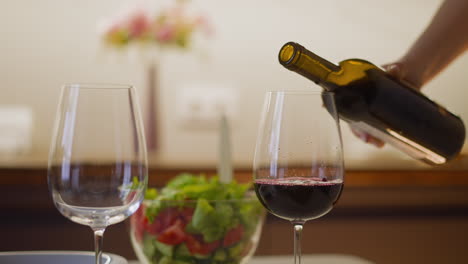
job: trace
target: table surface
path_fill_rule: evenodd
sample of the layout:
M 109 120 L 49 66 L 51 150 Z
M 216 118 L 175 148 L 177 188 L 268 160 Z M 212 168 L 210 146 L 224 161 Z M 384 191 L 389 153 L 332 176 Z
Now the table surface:
M 318 254 L 316 255 L 306 255 L 302 257 L 302 263 L 306 264 L 309 263 L 332 264 L 370 264 L 374 263 L 359 257 L 347 255 L 333 254 Z M 278 264 L 293 263 L 294 261 L 293 256 L 259 256 L 253 257 L 249 264 Z M 139 262 L 135 260 L 131 260 L 128 264 L 139 264 Z

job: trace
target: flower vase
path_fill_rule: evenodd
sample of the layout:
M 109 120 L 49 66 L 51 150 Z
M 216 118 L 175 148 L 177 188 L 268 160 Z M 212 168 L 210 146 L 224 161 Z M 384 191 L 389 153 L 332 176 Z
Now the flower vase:
M 147 148 L 149 152 L 153 152 L 157 150 L 158 145 L 157 138 L 157 112 L 156 98 L 158 94 L 158 68 L 156 63 L 149 63 L 146 69 L 146 89 L 147 87 L 146 96 L 146 120 L 145 124 Z

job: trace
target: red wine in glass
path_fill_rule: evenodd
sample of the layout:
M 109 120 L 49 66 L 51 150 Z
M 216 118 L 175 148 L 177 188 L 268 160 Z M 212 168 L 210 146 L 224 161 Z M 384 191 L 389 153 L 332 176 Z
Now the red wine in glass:
M 325 179 L 306 177 L 287 177 L 289 178 L 271 179 L 272 178 L 256 179 L 254 182 L 254 186 L 257 196 L 265 208 L 275 215 L 281 218 L 292 221 L 298 220 L 305 221 L 318 218 L 326 214 L 332 209 L 334 204 L 338 201 L 343 187 L 343 182 L 340 178 L 329 182 Z
M 327 92 L 292 91 L 274 91 L 267 93 L 260 121 L 259 132 L 257 138 L 253 166 L 253 183 L 257 196 L 265 208 L 275 216 L 290 221 L 294 228 L 294 264 L 301 264 L 301 249 L 300 244 L 302 231 L 304 223 L 310 220 L 316 219 L 330 212 L 339 198 L 343 188 L 345 172 L 342 153 L 341 136 L 338 117 L 334 102 L 334 94 Z M 324 102 L 331 107 L 324 108 Z

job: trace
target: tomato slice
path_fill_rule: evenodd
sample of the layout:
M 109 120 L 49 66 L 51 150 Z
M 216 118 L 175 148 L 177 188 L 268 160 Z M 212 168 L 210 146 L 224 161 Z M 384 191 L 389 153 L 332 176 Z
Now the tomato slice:
M 135 213 L 131 216 L 130 220 L 134 229 L 135 236 L 138 241 L 141 241 L 143 237 L 144 230 L 146 225 L 146 218 L 144 214 L 144 209 L 145 211 L 144 205 L 141 205 Z
M 190 207 L 185 207 L 181 209 L 180 214 L 185 223 L 187 224 L 192 220 L 193 214 L 195 209 Z
M 232 246 L 234 244 L 240 241 L 242 238 L 244 234 L 244 228 L 243 226 L 239 224 L 239 225 L 229 230 L 226 234 L 223 240 L 223 246 L 226 247 Z
M 152 223 L 147 222 L 146 229 L 150 234 L 157 235 L 159 234 L 174 224 L 179 217 L 178 209 L 174 208 L 168 208 L 164 210 L 160 212 L 159 212 Z
M 175 223 L 161 232 L 159 236 L 157 238 L 158 241 L 169 245 L 176 245 L 180 244 L 186 240 L 187 236 L 183 229 L 184 229 L 184 225 L 182 221 L 183 220 L 177 219 Z
M 203 240 L 201 236 L 193 235 L 188 235 L 185 240 L 187 247 L 192 254 L 196 254 L 207 255 L 211 253 L 215 250 L 221 245 L 220 240 L 217 240 L 209 243 L 203 242 Z

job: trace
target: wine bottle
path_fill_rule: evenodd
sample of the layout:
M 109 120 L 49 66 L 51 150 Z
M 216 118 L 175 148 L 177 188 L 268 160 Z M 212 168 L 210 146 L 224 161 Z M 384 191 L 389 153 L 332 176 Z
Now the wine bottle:
M 335 96 L 335 102 L 339 117 L 350 125 L 386 142 L 409 155 L 432 165 L 444 164 L 453 159 L 461 152 L 465 139 L 465 127 L 461 119 L 408 85 L 390 76 L 383 70 L 371 63 L 361 59 L 350 59 L 342 61 L 336 65 L 318 56 L 297 43 L 289 42 L 282 47 L 279 53 L 279 62 L 285 67 L 313 81 L 327 91 L 332 91 Z M 323 103 L 327 108 L 327 102 Z

